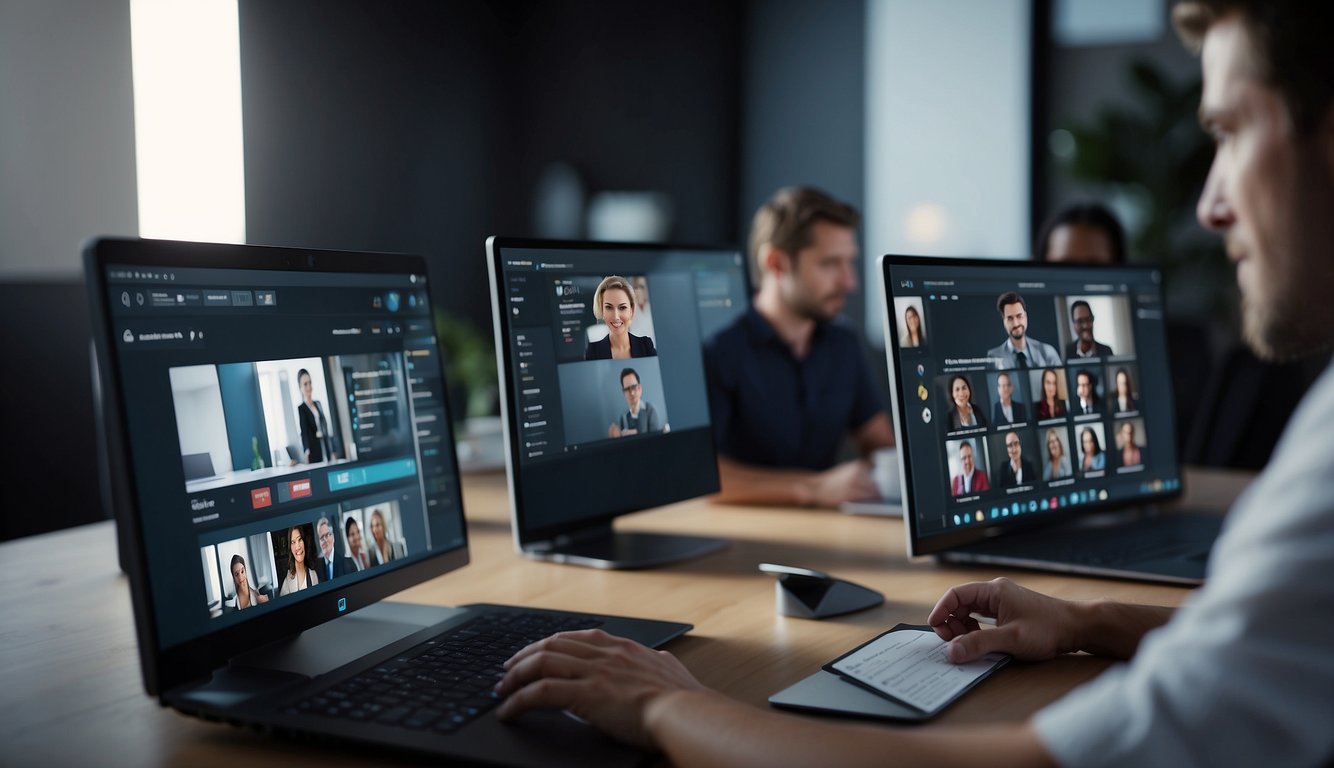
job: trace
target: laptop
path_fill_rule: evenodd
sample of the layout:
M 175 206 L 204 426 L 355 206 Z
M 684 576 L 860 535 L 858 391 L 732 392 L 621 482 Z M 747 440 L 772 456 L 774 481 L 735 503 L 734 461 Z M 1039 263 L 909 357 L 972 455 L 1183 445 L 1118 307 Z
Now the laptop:
M 386 596 L 467 565 L 469 557 L 450 416 L 425 262 L 412 256 L 104 238 L 87 244 L 84 253 L 108 437 L 109 475 L 134 609 L 145 688 L 163 704 L 190 715 L 275 732 L 351 741 L 459 760 L 512 765 L 634 765 L 651 756 L 619 744 L 560 712 L 534 713 L 504 725 L 494 716 L 497 666 L 518 647 L 555 631 L 596 626 L 655 648 L 691 629 L 688 624 L 486 605 L 453 608 L 385 602 Z
M 1209 552 L 1222 522 L 1218 515 L 1161 512 L 1162 506 L 1182 494 L 1182 468 L 1178 458 L 1161 273 L 1151 266 L 1092 266 L 886 255 L 880 260 L 887 355 L 910 556 L 933 555 L 941 561 L 1011 566 L 1182 584 L 1202 583 Z

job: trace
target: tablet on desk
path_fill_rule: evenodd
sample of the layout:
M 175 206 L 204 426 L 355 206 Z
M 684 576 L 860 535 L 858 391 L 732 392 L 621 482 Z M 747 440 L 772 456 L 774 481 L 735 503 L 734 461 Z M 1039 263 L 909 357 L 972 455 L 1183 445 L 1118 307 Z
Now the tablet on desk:
M 821 671 L 770 697 L 769 702 L 778 708 L 903 721 L 925 721 L 935 716 L 1009 660 L 1005 654 L 991 654 L 978 662 L 956 665 L 944 660 L 944 643 L 928 626 L 901 624 L 853 649 L 824 665 Z

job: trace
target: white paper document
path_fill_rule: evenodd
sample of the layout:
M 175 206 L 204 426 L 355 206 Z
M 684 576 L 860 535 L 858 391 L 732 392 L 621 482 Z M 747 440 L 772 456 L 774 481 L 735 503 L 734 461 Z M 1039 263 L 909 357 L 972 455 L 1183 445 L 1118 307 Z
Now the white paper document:
M 946 704 L 982 677 L 1009 659 L 1005 654 L 993 653 L 975 661 L 962 664 L 951 663 L 945 656 L 946 643 L 931 631 L 905 629 L 886 633 L 834 662 L 830 668 L 843 675 L 856 680 L 904 703 L 927 712 L 932 712 Z

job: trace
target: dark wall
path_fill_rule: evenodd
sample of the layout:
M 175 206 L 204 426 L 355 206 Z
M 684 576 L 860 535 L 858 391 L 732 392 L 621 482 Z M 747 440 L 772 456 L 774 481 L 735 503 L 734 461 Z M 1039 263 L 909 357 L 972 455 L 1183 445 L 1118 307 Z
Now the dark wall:
M 248 240 L 255 243 L 416 252 L 431 260 L 438 301 L 489 334 L 491 316 L 482 243 L 487 234 L 534 235 L 532 188 L 541 171 L 556 160 L 573 165 L 589 190 L 652 190 L 668 193 L 676 211 L 673 240 L 728 241 L 736 236 L 739 13 L 736 4 L 696 2 L 652 5 L 575 2 L 427 2 L 408 0 L 371 4 L 341 0 L 305 0 L 280 3 L 251 1 L 240 5 Z

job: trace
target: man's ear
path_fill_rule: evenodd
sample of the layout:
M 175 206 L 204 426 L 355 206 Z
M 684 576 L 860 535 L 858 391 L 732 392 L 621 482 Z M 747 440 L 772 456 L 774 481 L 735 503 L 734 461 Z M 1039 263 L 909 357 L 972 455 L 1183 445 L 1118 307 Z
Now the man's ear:
M 761 254 L 761 263 L 765 272 L 780 276 L 792 270 L 792 261 L 790 256 L 787 252 L 772 245 L 764 245 Z

